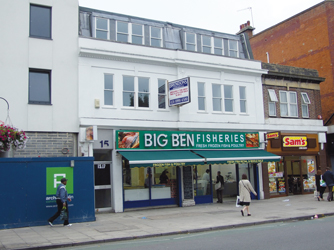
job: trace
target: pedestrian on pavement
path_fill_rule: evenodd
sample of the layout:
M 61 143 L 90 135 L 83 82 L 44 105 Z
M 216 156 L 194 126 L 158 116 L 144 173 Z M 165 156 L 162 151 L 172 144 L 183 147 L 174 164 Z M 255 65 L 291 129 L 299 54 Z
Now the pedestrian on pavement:
M 224 180 L 223 176 L 222 176 L 220 171 L 218 171 L 217 174 L 216 184 L 220 183 L 220 187 L 218 188 L 216 188 L 217 198 L 217 203 L 223 203 L 223 196 L 224 184 Z
M 318 201 L 323 200 L 324 200 L 323 198 L 323 194 L 326 188 L 326 187 L 320 185 L 320 181 L 322 178 L 322 173 L 320 169 L 319 170 L 318 168 L 317 173 L 315 176 L 317 190 L 318 194 L 317 197 Z
M 240 205 L 244 206 L 242 210 L 241 211 L 241 215 L 244 216 L 245 209 L 246 211 L 247 209 L 247 215 L 250 216 L 251 216 L 249 209 L 250 204 L 251 200 L 250 192 L 252 192 L 256 197 L 257 195 L 257 193 L 256 193 L 248 179 L 246 174 L 243 174 L 242 176 L 242 180 L 239 181 L 239 191 L 240 201 Z
M 332 201 L 333 199 L 333 193 L 332 189 L 334 185 L 334 175 L 332 171 L 331 172 L 329 167 L 326 167 L 326 171 L 322 176 L 323 180 L 327 183 L 326 184 L 328 187 L 329 192 L 327 198 L 328 201 Z
M 72 226 L 72 224 L 69 224 L 68 218 L 69 218 L 68 206 L 67 201 L 71 202 L 71 200 L 68 196 L 66 188 L 66 186 L 68 179 L 64 178 L 61 179 L 61 183 L 57 188 L 56 195 L 57 211 L 53 216 L 48 219 L 48 222 L 51 227 L 53 226 L 53 221 L 59 217 L 64 206 L 66 207 L 67 215 L 67 219 L 65 220 L 63 225 L 66 226 Z

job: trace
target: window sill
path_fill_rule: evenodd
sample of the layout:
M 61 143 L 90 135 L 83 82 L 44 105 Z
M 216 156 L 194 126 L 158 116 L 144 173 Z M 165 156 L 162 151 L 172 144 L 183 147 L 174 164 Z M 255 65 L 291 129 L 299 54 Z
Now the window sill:
M 147 111 L 154 111 L 152 109 L 148 108 L 142 108 L 136 107 L 138 108 L 134 107 L 122 107 L 121 110 L 132 110 Z
M 241 113 L 238 115 L 245 116 L 249 116 L 249 114 L 247 113 Z
M 100 107 L 102 108 L 100 109 L 115 109 L 117 108 L 113 106 L 109 106 L 105 105 Z
M 52 41 L 54 39 L 50 38 L 44 37 L 33 36 L 29 36 L 29 38 L 32 38 L 39 39 Z
M 208 112 L 206 111 L 197 111 L 198 114 L 208 114 Z
M 169 112 L 169 110 L 165 109 L 159 109 L 156 111 L 161 112 Z
M 41 105 L 52 106 L 52 104 L 50 103 L 39 103 L 35 102 L 37 103 L 31 102 L 29 102 L 28 105 Z

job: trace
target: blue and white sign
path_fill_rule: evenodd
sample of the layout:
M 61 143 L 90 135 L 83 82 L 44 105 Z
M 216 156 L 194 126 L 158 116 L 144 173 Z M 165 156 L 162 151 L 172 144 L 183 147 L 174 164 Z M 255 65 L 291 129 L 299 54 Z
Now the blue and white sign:
M 177 80 L 168 83 L 169 105 L 170 106 L 182 105 L 190 102 L 190 79 L 191 78 L 188 77 Z

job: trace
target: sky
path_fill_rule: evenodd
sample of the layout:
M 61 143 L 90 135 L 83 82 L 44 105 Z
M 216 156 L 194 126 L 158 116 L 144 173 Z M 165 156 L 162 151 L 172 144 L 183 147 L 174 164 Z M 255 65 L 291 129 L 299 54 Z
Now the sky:
M 166 21 L 178 24 L 215 31 L 232 34 L 237 33 L 240 29 L 240 25 L 250 20 L 251 26 L 255 27 L 254 35 L 282 21 L 307 9 L 323 1 L 321 0 L 280 0 L 280 1 L 266 0 L 173 0 L 164 1 L 156 0 L 79 0 L 79 5 L 85 7 L 145 18 L 161 21 Z

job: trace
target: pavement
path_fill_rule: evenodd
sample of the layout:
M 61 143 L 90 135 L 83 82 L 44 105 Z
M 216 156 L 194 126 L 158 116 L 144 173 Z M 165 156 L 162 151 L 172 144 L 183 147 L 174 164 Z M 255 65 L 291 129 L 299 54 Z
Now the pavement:
M 96 213 L 96 221 L 92 222 L 75 223 L 70 227 L 64 227 L 60 224 L 50 227 L 47 223 L 43 226 L 30 227 L 0 230 L 0 249 L 47 249 L 76 246 L 90 244 L 126 240 L 131 240 L 139 238 L 156 237 L 166 235 L 191 233 L 214 230 L 227 229 L 246 226 L 251 226 L 268 223 L 283 223 L 289 221 L 312 219 L 317 215 L 319 220 L 324 216 L 330 216 L 334 215 L 334 202 L 322 201 L 319 202 L 313 195 L 303 195 L 287 196 L 265 200 L 253 200 L 250 206 L 251 216 L 241 216 L 240 208 L 236 208 L 234 198 L 224 198 L 224 203 L 203 204 L 190 207 L 175 207 L 148 209 L 131 211 L 127 211 L 123 213 Z

